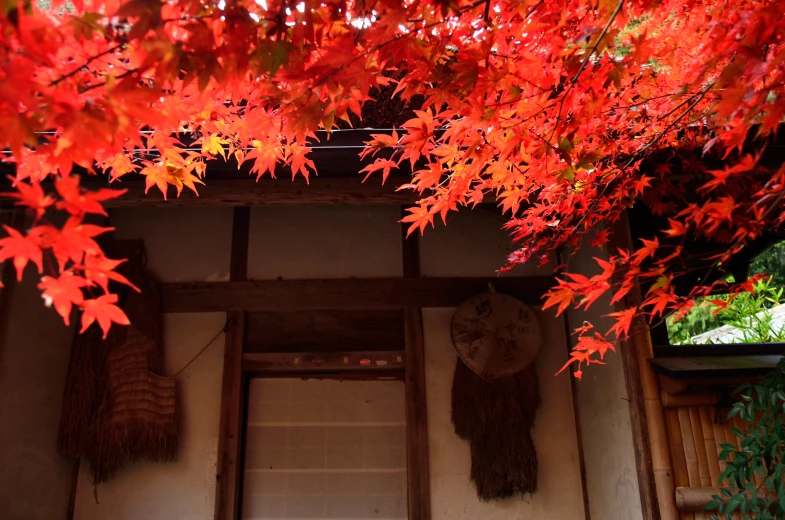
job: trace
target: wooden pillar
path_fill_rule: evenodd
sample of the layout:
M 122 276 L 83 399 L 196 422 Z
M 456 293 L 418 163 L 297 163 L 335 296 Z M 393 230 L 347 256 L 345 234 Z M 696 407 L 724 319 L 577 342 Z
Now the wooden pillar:
M 227 315 L 227 326 L 225 332 L 225 339 L 223 371 L 216 484 L 215 520 L 237 520 L 240 516 L 240 494 L 242 443 L 243 378 L 242 373 L 242 356 L 244 332 L 244 313 L 240 311 L 229 311 Z M 230 266 L 230 281 L 244 281 L 247 276 L 247 266 L 250 212 L 250 207 L 235 207 L 233 219 Z
M 653 353 L 649 328 L 643 317 L 638 316 L 632 323 L 628 340 L 620 348 L 625 374 L 625 381 L 630 400 L 631 420 L 644 519 L 678 520 L 679 516 L 675 504 L 675 489 L 662 404 L 660 398 L 659 382 L 649 363 Z M 614 227 L 614 246 L 630 251 L 634 249 L 626 212 Z M 643 296 L 637 283 L 624 299 L 623 308 L 640 305 Z
M 11 260 L 0 263 L 0 282 L 2 282 L 2 287 L 0 287 L 0 362 L 2 362 L 5 338 L 10 312 L 10 307 L 14 289 L 16 282 L 16 272 Z M 16 230 L 20 230 L 24 227 L 25 217 L 24 211 L 14 206 L 15 207 L 4 207 L 0 208 L 0 224 L 8 225 Z
M 407 469 L 408 520 L 430 520 L 431 515 L 428 449 L 424 346 L 422 315 L 420 308 L 409 306 L 404 309 L 405 331 L 405 373 Z M 411 278 L 419 276 L 419 246 L 417 234 L 406 237 L 406 227 L 402 225 L 402 252 L 404 277 Z

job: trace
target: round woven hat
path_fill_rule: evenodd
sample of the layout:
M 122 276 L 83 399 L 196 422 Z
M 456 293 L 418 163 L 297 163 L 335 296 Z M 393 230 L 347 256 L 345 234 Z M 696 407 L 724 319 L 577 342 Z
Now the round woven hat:
M 490 292 L 475 296 L 462 303 L 453 316 L 451 327 L 452 341 L 460 357 L 467 366 L 478 375 L 485 378 L 497 378 L 512 375 L 526 368 L 533 363 L 542 342 L 540 327 L 533 310 L 517 299 L 500 293 Z

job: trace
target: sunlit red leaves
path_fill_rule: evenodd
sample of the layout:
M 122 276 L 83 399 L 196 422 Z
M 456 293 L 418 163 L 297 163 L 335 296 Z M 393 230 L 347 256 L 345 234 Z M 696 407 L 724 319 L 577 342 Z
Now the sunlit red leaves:
M 77 3 L 62 19 L 36 7 L 0 19 L 5 38 L 0 51 L 0 143 L 17 165 L 15 198 L 39 220 L 28 233 L 8 236 L 0 252 L 21 266 L 51 253 L 57 260 L 53 280 L 69 269 L 104 290 L 116 276 L 114 260 L 104 258 L 94 239 L 98 231 L 72 219 L 62 228 L 46 221 L 46 212 L 59 210 L 75 217 L 104 213 L 101 203 L 115 194 L 102 190 L 90 195 L 69 173 L 76 165 L 92 173 L 98 168 L 123 181 L 139 170 L 148 189 L 197 190 L 209 161 L 235 161 L 258 177 L 284 167 L 306 178 L 315 171 L 306 138 L 360 113 L 374 86 L 397 81 L 396 93 L 415 114 L 396 131 L 374 133 L 362 157 L 375 160 L 361 171 L 381 174 L 383 182 L 407 161 L 415 175 L 402 183 L 424 197 L 403 220 L 411 232 L 432 226 L 434 217 L 496 197 L 519 248 L 508 257 L 512 263 L 542 260 L 587 241 L 596 246 L 606 245 L 610 232 L 592 230 L 616 222 L 625 207 L 658 189 L 652 176 L 677 188 L 647 201 L 656 213 L 672 217 L 667 227 L 628 255 L 616 254 L 597 276 L 567 276 L 547 295 L 546 304 L 561 313 L 575 303 L 584 309 L 609 293 L 613 303 L 624 301 L 638 279 L 677 276 L 686 240 L 722 239 L 732 253 L 767 227 L 785 222 L 781 199 L 785 179 L 772 176 L 751 194 L 740 193 L 738 185 L 767 172 L 753 153 L 734 158 L 754 134 L 765 139 L 776 131 L 785 112 L 784 21 L 769 5 L 751 1 L 700 5 L 690 0 L 612 4 L 581 1 L 533 3 L 492 0 L 485 6 L 464 0 L 434 6 L 432 2 L 305 2 L 302 9 L 278 1 L 213 3 L 197 10 L 192 0 L 100 0 Z M 683 148 L 723 153 L 728 163 L 707 170 L 680 157 Z M 644 309 L 656 315 L 683 308 L 683 301 L 670 302 L 664 282 L 659 292 L 649 294 Z M 675 216 L 684 179 L 706 179 L 689 190 L 703 197 Z M 49 195 L 37 183 L 52 175 L 66 176 Z M 119 13 L 129 24 L 126 29 L 105 25 L 106 15 Z M 617 317 L 618 332 L 626 331 L 626 314 Z
M 622 311 L 611 313 L 605 316 L 614 318 L 615 322 L 608 333 L 614 333 L 618 339 L 624 339 L 628 337 L 632 321 L 638 314 L 638 309 L 634 307 L 631 307 Z
M 582 335 L 578 337 L 577 342 L 570 354 L 570 359 L 557 373 L 557 375 L 563 372 L 572 364 L 577 364 L 573 373 L 576 378 L 581 379 L 583 373 L 581 367 L 582 365 L 599 364 L 604 364 L 602 360 L 609 350 L 615 351 L 615 346 L 599 333 L 595 333 L 592 335 Z
M 543 309 L 547 309 L 553 307 L 557 307 L 557 316 L 564 312 L 572 303 L 575 296 L 575 291 L 563 280 L 557 280 L 558 286 L 548 291 L 545 296 L 545 301 L 543 304 Z
M 405 209 L 409 212 L 409 215 L 404 216 L 401 220 L 402 223 L 409 223 L 410 225 L 407 231 L 407 236 L 419 229 L 420 233 L 422 234 L 427 226 L 433 224 L 434 215 L 425 204 L 421 203 L 414 207 Z

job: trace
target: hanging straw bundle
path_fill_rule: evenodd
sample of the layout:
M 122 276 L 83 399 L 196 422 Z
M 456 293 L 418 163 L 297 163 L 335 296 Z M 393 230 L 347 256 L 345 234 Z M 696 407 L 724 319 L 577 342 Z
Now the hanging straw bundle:
M 158 375 L 163 371 L 162 331 L 157 284 L 146 270 L 146 256 L 142 242 L 129 241 L 112 243 L 113 255 L 129 258 L 119 271 L 142 291 L 137 292 L 125 286 L 113 288 L 121 297 L 121 305 L 132 324 L 127 327 L 112 327 L 105 340 L 96 326 L 75 337 L 67 379 L 57 445 L 61 452 L 76 457 L 85 457 L 90 464 L 95 483 L 104 482 L 127 462 L 138 460 L 167 461 L 176 458 L 179 427 L 175 380 Z
M 456 363 L 452 391 L 452 421 L 457 435 L 470 443 L 471 457 L 471 479 L 477 490 L 478 497 L 485 501 L 509 498 L 517 494 L 535 493 L 537 486 L 537 455 L 530 433 L 540 400 L 536 371 L 532 363 L 539 346 L 539 329 L 527 307 L 511 298 L 489 293 L 469 300 L 457 311 L 453 321 L 453 339 L 461 357 Z M 481 371 L 486 377 L 477 374 L 475 370 Z M 464 360 L 472 364 L 471 369 Z
M 476 486 L 479 498 L 486 500 L 509 498 L 519 493 L 534 493 L 537 488 L 537 456 L 530 434 L 539 400 L 539 394 L 536 373 L 533 366 L 511 376 L 497 379 L 484 379 L 474 373 L 459 358 L 455 368 L 452 391 L 452 420 L 456 433 L 471 444 L 471 479 Z

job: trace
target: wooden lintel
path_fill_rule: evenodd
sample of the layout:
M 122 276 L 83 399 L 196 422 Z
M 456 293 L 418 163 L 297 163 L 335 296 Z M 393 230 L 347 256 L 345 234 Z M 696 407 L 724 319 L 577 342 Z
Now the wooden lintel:
M 400 184 L 391 180 L 384 184 L 378 179 L 370 179 L 365 183 L 360 175 L 351 177 L 329 178 L 312 177 L 308 184 L 301 178 L 293 180 L 285 178 L 277 179 L 263 178 L 256 181 L 254 177 L 225 179 L 205 177 L 205 186 L 197 185 L 198 195 L 188 189 L 183 189 L 179 197 L 170 185 L 166 201 L 158 188 L 152 187 L 146 195 L 144 182 L 135 181 L 115 182 L 109 187 L 129 190 L 124 196 L 101 203 L 106 207 L 237 206 L 264 205 L 340 204 L 345 205 L 370 204 L 412 204 L 420 197 L 412 190 L 397 190 Z M 88 189 L 107 186 L 106 182 L 97 183 L 86 179 L 83 183 Z
M 290 280 L 172 283 L 162 284 L 161 291 L 163 312 L 206 312 L 341 309 L 387 309 L 411 306 L 418 307 L 455 307 L 470 297 L 488 290 L 488 285 L 492 284 L 497 291 L 515 296 L 530 305 L 540 305 L 543 294 L 556 284 L 552 276 L 532 276 L 528 277 L 474 278 L 378 278 L 356 279 Z
M 404 351 L 365 351 L 363 352 L 320 352 L 298 353 L 247 353 L 243 355 L 243 372 L 257 374 L 291 372 L 304 373 L 308 372 L 361 371 L 392 371 L 404 369 Z

